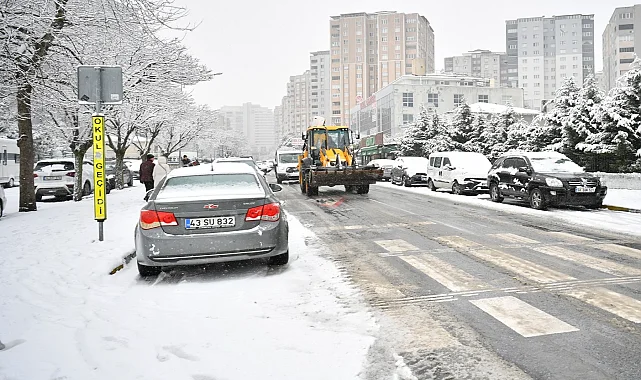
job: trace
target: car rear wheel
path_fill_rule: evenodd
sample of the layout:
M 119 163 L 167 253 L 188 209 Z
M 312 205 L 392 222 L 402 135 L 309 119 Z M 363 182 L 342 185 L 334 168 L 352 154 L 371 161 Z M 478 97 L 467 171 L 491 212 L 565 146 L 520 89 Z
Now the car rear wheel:
M 411 183 L 408 177 L 404 175 L 402 178 L 402 184 L 406 187 L 411 187 Z
M 431 178 L 428 181 L 428 187 L 431 191 L 435 191 L 437 190 Z
M 40 194 L 36 194 L 36 196 L 35 197 L 37 202 L 41 202 L 42 200 L 42 195 Z
M 89 182 L 85 182 L 84 186 L 83 187 L 83 196 L 87 196 L 91 194 L 91 186 Z
M 12 177 L 9 181 L 8 186 L 9 188 L 13 188 L 15 186 L 15 182 L 13 178 Z
M 452 186 L 452 193 L 457 195 L 461 195 L 463 193 L 462 189 L 460 185 L 457 181 L 454 181 L 453 185 Z
M 277 174 L 277 184 L 282 184 L 283 182 L 283 181 Z
M 140 263 L 137 263 L 138 270 L 141 277 L 158 276 L 161 272 L 161 268 L 162 267 L 141 265 Z
M 279 266 L 286 265 L 289 261 L 289 253 L 288 251 L 284 253 L 279 255 L 273 256 L 269 258 L 269 265 Z
M 127 184 L 128 187 L 133 187 L 133 176 L 130 175 L 129 180 L 129 182 Z
M 534 209 L 540 210 L 544 210 L 547 208 L 545 202 L 545 200 L 543 194 L 541 190 L 537 188 L 536 188 L 531 191 L 530 196 L 530 206 Z
M 489 189 L 490 197 L 493 202 L 500 203 L 505 199 L 500 195 L 500 190 L 497 183 L 491 183 Z

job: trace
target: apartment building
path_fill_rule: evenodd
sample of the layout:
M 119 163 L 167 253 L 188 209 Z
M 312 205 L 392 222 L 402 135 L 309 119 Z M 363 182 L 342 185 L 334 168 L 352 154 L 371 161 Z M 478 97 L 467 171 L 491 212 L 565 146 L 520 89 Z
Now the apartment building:
M 320 51 L 310 53 L 310 87 L 309 92 L 310 106 L 310 117 L 321 116 L 327 120 L 331 119 L 331 57 L 329 51 Z
M 348 124 L 350 109 L 379 90 L 403 75 L 431 73 L 435 71 L 434 52 L 434 31 L 425 17 L 415 13 L 379 12 L 375 13 L 355 13 L 332 16 L 330 20 L 331 96 L 331 124 Z
M 594 15 L 573 14 L 560 16 L 525 18 L 506 21 L 506 32 L 507 72 L 508 80 L 524 89 L 524 106 L 531 109 L 540 110 L 554 97 L 556 91 L 561 85 L 565 79 L 571 76 L 575 78 L 577 84 L 581 85 L 585 77 L 590 74 L 594 74 Z
M 633 6 L 616 8 L 613 13 L 602 35 L 603 45 L 603 81 L 605 89 L 609 90 L 616 87 L 617 79 L 630 69 L 635 57 L 635 52 L 641 51 L 641 46 L 637 47 L 641 42 L 641 35 L 637 36 L 636 31 L 641 31 L 641 5 L 635 5 Z
M 250 103 L 246 103 L 241 106 L 224 106 L 219 111 L 222 125 L 244 135 L 251 149 L 251 154 L 257 158 L 268 158 L 277 147 L 277 133 L 275 128 L 274 113 L 271 109 Z
M 471 76 L 481 78 L 488 78 L 493 80 L 495 84 L 506 87 L 510 87 L 512 83 L 508 80 L 507 69 L 507 53 L 495 52 L 487 50 L 480 50 L 480 49 L 465 53 L 461 56 L 447 57 L 444 60 L 444 72 Z
M 350 110 L 351 126 L 360 132 L 361 136 L 370 136 L 382 132 L 386 139 L 395 139 L 401 137 L 406 127 L 417 119 L 422 106 L 434 110 L 439 114 L 444 114 L 453 110 L 464 102 L 468 103 L 509 104 L 515 107 L 523 107 L 523 89 L 496 86 L 492 79 L 474 77 L 452 74 L 428 74 L 423 76 L 407 75 L 399 78 Z
M 282 98 L 281 105 L 282 118 L 281 119 L 279 135 L 283 140 L 296 135 L 300 135 L 301 131 L 308 127 L 312 117 L 311 101 L 312 85 L 312 73 L 309 69 L 300 75 L 291 76 L 287 86 L 287 94 Z M 317 83 L 314 87 L 320 87 Z

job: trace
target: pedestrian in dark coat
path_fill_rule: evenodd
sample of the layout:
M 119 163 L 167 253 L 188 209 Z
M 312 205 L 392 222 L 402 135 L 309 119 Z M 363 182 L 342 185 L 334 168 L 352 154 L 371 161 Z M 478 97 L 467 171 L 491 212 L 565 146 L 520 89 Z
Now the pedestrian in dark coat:
M 154 163 L 154 154 L 147 154 L 147 160 L 141 163 L 139 171 L 140 182 L 144 184 L 147 192 L 148 191 L 154 188 L 154 184 L 153 173 L 155 164 Z

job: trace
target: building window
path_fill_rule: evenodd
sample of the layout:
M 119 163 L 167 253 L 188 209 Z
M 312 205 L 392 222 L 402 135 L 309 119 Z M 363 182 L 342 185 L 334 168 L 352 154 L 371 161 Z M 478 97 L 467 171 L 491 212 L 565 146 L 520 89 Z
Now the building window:
M 403 114 L 403 125 L 410 124 L 412 124 L 414 121 L 414 115 L 412 114 Z
M 586 29 L 590 29 L 592 28 L 592 24 L 583 24 L 583 28 Z
M 619 50 L 621 53 L 626 52 L 634 52 L 634 47 L 627 47 L 625 48 L 620 48 Z
M 457 107 L 464 103 L 464 95 L 462 94 L 454 94 L 454 106 Z
M 622 64 L 626 64 L 633 63 L 634 59 L 635 58 L 628 58 L 624 59 L 620 59 L 620 63 Z
M 632 24 L 621 24 L 623 25 L 619 25 L 619 30 L 630 30 L 634 29 L 634 25 Z
M 478 102 L 481 103 L 489 103 L 489 95 L 478 95 Z
M 527 75 L 523 75 L 522 78 L 523 80 L 527 80 Z
M 592 36 L 592 32 L 583 32 L 583 36 L 587 37 Z
M 427 103 L 431 104 L 435 107 L 438 107 L 439 99 L 438 93 L 428 93 L 427 96 Z
M 402 96 L 403 106 L 406 107 L 413 107 L 413 93 L 403 93 Z

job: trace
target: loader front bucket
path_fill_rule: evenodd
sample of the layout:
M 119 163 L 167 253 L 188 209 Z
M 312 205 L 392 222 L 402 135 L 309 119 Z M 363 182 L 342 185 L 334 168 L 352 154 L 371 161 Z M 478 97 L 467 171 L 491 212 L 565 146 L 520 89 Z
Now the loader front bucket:
M 311 184 L 313 186 L 355 185 L 354 186 L 377 183 L 375 181 L 383 175 L 382 170 L 370 168 L 365 169 L 361 168 L 344 168 L 346 169 L 320 168 L 322 169 L 313 170 Z

